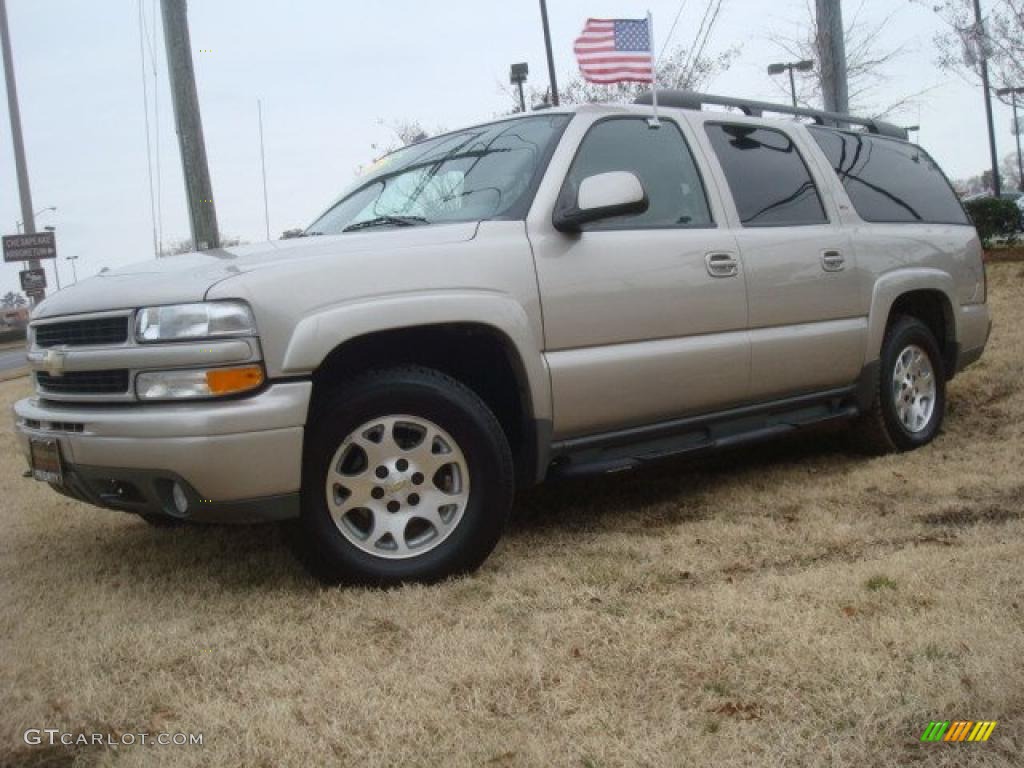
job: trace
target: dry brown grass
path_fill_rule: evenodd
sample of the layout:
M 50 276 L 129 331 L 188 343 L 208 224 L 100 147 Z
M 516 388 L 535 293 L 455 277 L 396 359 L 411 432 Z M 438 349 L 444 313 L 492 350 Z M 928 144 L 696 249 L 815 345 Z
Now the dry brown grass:
M 277 528 L 158 530 L 128 517 L 79 505 L 25 479 L 10 434 L 0 435 L 0 701 L 0 765 L 372 766 L 1019 765 L 1024 738 L 1024 458 L 1024 265 L 990 267 L 996 330 L 986 358 L 953 383 L 947 431 L 931 447 L 912 454 L 867 460 L 850 453 L 841 435 L 819 435 L 707 460 L 584 482 L 549 485 L 521 497 L 510 533 L 479 575 L 445 584 L 384 592 L 321 588 L 294 563 Z M 27 727 L 57 727 L 71 731 L 198 731 L 206 736 L 199 747 L 53 748 L 24 746 L 20 736 Z M 921 744 L 917 740 L 930 719 L 998 719 L 991 741 L 983 744 Z M 4 406 L 27 390 L 23 381 L 0 385 Z

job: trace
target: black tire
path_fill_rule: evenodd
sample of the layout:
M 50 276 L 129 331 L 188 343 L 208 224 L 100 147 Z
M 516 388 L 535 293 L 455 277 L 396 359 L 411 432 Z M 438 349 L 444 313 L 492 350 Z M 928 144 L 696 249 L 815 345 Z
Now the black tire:
M 941 429 L 946 407 L 946 372 L 939 346 L 931 330 L 918 319 L 907 316 L 897 316 L 890 324 L 883 342 L 873 401 L 868 410 L 858 419 L 855 429 L 857 442 L 863 451 L 875 455 L 913 450 L 931 442 Z M 923 428 L 915 432 L 904 426 L 898 415 L 891 389 L 894 373 L 899 355 L 912 344 L 924 351 L 932 368 L 935 382 L 935 402 L 931 415 Z
M 390 586 L 408 582 L 431 582 L 477 569 L 495 548 L 510 514 L 514 493 L 514 470 L 511 452 L 500 424 L 486 405 L 475 393 L 451 377 L 432 369 L 409 366 L 370 372 L 348 380 L 328 393 L 319 392 L 307 424 L 303 465 L 302 513 L 291 537 L 300 557 L 314 575 L 325 582 Z M 448 433 L 456 442 L 465 457 L 469 475 L 469 495 L 461 519 L 442 542 L 425 553 L 405 559 L 380 558 L 357 547 L 343 535 L 331 517 L 324 489 L 328 468 L 343 439 L 365 422 L 397 413 L 429 420 Z
M 149 514 L 139 514 L 138 516 L 149 525 L 154 528 L 167 529 L 174 529 L 183 527 L 191 524 L 187 520 L 175 518 L 169 515 Z

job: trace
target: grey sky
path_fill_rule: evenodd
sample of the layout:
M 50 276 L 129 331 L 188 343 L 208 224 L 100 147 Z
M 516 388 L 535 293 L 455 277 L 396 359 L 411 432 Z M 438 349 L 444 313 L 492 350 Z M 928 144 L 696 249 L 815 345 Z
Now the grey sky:
M 265 240 L 255 101 L 263 98 L 272 234 L 308 223 L 352 179 L 355 169 L 374 155 L 373 145 L 391 142 L 389 130 L 377 123 L 412 118 L 429 128 L 452 128 L 487 119 L 509 107 L 509 97 L 501 90 L 511 62 L 528 61 L 534 86 L 547 82 L 537 0 L 449 0 L 425 4 L 420 0 L 292 0 L 191 0 L 190 15 L 193 53 L 221 231 L 251 241 Z M 7 0 L 35 208 L 57 206 L 59 211 L 39 217 L 37 226 L 56 225 L 61 255 L 79 255 L 79 277 L 153 256 L 142 101 L 137 0 Z M 891 79 L 877 94 L 880 105 L 929 87 L 934 89 L 903 117 L 922 126 L 920 141 L 954 178 L 978 173 L 988 164 L 981 92 L 936 69 L 931 39 L 941 24 L 931 12 L 906 0 L 865 0 L 864 18 L 877 18 L 896 6 L 898 19 L 886 29 L 883 45 L 907 44 L 910 52 L 888 71 Z M 744 47 L 734 67 L 709 86 L 713 92 L 774 100 L 783 98 L 764 70 L 780 53 L 766 38 L 769 29 L 786 29 L 806 16 L 806 0 L 727 0 L 710 49 L 716 51 L 738 42 Z M 652 9 L 659 48 L 679 7 L 679 0 L 548 0 L 559 76 L 575 73 L 571 44 L 588 16 L 638 17 Z M 157 37 L 164 240 L 187 237 L 188 225 L 161 38 Z M 6 109 L 0 123 L 0 230 L 11 233 L 20 216 Z M 703 1 L 688 0 L 672 43 L 687 43 L 695 34 Z M 995 105 L 1001 156 L 1012 151 L 1009 108 Z M 0 268 L 0 293 L 16 288 L 19 264 Z M 71 281 L 71 266 L 62 260 L 61 279 Z M 149 17 L 158 2 L 143 0 Z M 851 14 L 858 3 L 846 0 L 844 10 Z

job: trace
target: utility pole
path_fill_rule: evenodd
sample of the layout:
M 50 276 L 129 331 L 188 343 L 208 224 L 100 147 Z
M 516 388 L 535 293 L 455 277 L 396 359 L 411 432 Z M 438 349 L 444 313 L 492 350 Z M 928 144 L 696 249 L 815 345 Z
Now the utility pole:
M 551 38 L 546 4 L 546 0 L 540 0 L 540 4 L 548 67 L 551 96 L 551 105 L 557 107 L 560 103 L 555 68 L 552 50 Z
M 6 84 L 6 88 L 17 179 L 18 183 L 23 226 L 25 234 L 35 234 L 35 220 L 28 175 L 18 101 L 13 61 L 13 56 L 7 17 L 6 0 L 0 0 L 0 41 Z M 40 269 L 40 263 L 37 258 L 29 261 L 29 269 Z M 39 298 L 46 298 L 44 290 Z M 33 307 L 38 299 L 32 298 Z
M 193 246 L 197 251 L 218 248 L 220 244 L 214 200 L 208 166 L 194 73 L 187 17 L 187 0 L 161 0 L 162 16 L 170 83 L 187 197 Z
M 989 138 L 990 157 L 992 166 L 993 192 L 995 197 L 999 197 L 1001 193 L 1001 185 L 993 114 L 991 100 L 991 91 L 988 67 L 988 46 L 985 40 L 985 33 L 980 4 L 980 0 L 973 0 L 975 19 L 975 30 L 974 35 L 978 60 L 984 93 L 986 115 Z
M 845 44 L 845 35 L 842 18 L 840 0 L 816 0 L 816 42 L 820 61 L 819 68 L 821 79 L 825 111 L 845 114 L 849 114 L 849 101 Z
M 1013 130 L 1016 140 L 1016 144 L 1018 171 L 1018 190 L 1024 192 L 1024 158 L 1022 155 L 1021 134 L 1024 127 L 1018 114 L 1018 96 L 1024 96 L 1024 86 L 1019 86 L 997 90 L 997 96 L 1004 97 L 1008 95 L 1011 97 L 1012 110 L 1013 114 Z

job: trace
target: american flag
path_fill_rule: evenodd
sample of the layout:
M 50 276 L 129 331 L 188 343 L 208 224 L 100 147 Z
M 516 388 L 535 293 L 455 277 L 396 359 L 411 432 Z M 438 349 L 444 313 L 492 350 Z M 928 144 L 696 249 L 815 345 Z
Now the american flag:
M 647 19 L 599 19 L 589 18 L 581 34 L 575 41 L 574 50 L 584 79 L 593 83 L 636 82 L 653 83 L 653 61 L 650 29 Z

